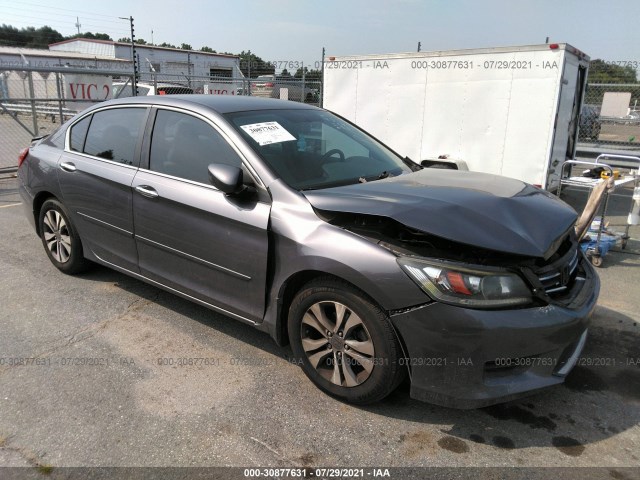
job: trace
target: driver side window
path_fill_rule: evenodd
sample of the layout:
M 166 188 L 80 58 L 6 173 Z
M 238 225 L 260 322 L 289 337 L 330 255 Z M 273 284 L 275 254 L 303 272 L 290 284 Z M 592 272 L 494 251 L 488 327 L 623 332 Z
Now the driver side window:
M 209 185 L 208 166 L 213 163 L 220 163 L 242 167 L 242 161 L 224 137 L 204 121 L 191 115 L 168 110 L 158 110 L 155 120 L 151 143 L 149 168 L 153 171 Z

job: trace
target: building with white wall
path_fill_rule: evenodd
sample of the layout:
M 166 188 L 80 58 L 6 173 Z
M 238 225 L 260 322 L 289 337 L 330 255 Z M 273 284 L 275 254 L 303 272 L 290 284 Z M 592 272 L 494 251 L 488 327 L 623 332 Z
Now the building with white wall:
M 155 71 L 160 77 L 165 76 L 186 77 L 231 78 L 238 79 L 243 77 L 240 67 L 240 60 L 238 56 L 145 45 L 135 45 L 136 53 L 140 72 L 149 74 Z M 127 43 L 101 40 L 77 38 L 56 43 L 49 45 L 49 51 L 60 53 L 73 53 L 82 55 L 132 61 L 131 44 Z
M 27 66 L 34 68 L 52 68 L 56 69 L 63 67 L 85 68 L 116 71 L 121 70 L 131 71 L 131 59 L 121 59 L 111 56 L 96 54 L 75 52 L 55 51 L 40 49 L 16 47 L 8 47 L 0 46 L 0 69 L 5 70 L 12 70 Z

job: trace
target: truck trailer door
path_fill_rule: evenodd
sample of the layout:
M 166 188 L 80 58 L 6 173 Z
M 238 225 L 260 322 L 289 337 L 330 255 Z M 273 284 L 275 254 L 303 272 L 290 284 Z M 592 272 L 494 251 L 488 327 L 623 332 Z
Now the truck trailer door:
M 545 188 L 552 191 L 558 184 L 562 164 L 565 160 L 575 158 L 580 109 L 582 104 L 587 74 L 587 65 L 574 55 L 565 52 L 564 68 L 561 77 L 561 85 L 554 127 L 552 148 L 550 154 Z

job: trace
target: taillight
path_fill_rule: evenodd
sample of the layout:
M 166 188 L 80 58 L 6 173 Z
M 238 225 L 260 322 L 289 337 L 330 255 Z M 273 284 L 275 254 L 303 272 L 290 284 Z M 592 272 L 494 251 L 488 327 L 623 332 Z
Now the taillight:
M 558 47 L 560 46 L 556 43 L 551 43 L 553 44 L 549 44 L 549 48 L 553 50 L 560 48 Z
M 29 147 L 27 147 L 20 151 L 18 158 L 18 168 L 20 168 L 24 161 L 27 157 L 29 152 Z
M 265 84 L 265 87 L 273 87 L 274 85 L 273 83 L 269 82 Z

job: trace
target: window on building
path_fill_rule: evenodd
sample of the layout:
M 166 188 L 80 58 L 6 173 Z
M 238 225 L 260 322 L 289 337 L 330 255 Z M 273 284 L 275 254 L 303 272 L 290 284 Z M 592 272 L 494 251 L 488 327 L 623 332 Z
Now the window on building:
M 210 78 L 214 79 L 217 78 L 232 78 L 232 71 L 231 69 L 221 68 L 210 68 Z

